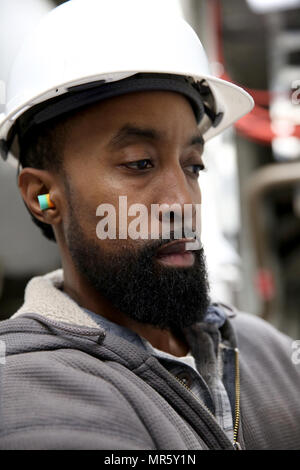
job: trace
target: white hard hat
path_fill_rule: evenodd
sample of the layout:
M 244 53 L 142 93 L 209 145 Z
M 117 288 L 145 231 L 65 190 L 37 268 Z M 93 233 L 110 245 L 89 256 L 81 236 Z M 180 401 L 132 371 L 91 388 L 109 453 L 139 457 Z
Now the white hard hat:
M 10 149 L 17 158 L 17 146 L 11 147 L 16 134 L 24 134 L 32 127 L 58 116 L 108 97 L 140 90 L 170 89 L 185 94 L 198 110 L 198 121 L 206 121 L 203 137 L 207 140 L 218 134 L 252 109 L 254 100 L 241 88 L 229 82 L 213 77 L 210 73 L 205 52 L 196 34 L 181 17 L 168 19 L 151 16 L 143 1 L 135 2 L 128 0 L 71 0 L 56 8 L 45 16 L 23 44 L 14 62 L 7 85 L 5 110 L 0 116 L 0 128 L 1 154 L 5 160 Z

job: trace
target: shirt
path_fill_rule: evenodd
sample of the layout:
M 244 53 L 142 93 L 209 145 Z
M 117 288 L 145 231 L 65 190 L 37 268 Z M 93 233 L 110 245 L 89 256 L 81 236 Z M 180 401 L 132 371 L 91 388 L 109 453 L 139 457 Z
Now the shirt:
M 128 328 L 117 324 L 100 315 L 85 309 L 83 310 L 90 315 L 96 323 L 106 330 L 129 341 L 146 350 L 159 360 L 161 364 L 185 386 L 191 392 L 195 399 L 200 400 L 205 407 L 210 411 L 229 438 L 233 440 L 233 414 L 232 405 L 235 397 L 229 397 L 231 390 L 229 386 L 227 391 L 222 380 L 225 373 L 231 377 L 234 373 L 234 354 L 229 354 L 233 349 L 222 341 L 220 330 L 226 319 L 224 311 L 219 307 L 211 305 L 208 309 L 203 321 L 195 325 L 198 338 L 201 331 L 201 344 L 195 338 L 190 328 L 186 338 L 190 347 L 190 351 L 186 356 L 178 357 L 153 347 L 147 340 Z

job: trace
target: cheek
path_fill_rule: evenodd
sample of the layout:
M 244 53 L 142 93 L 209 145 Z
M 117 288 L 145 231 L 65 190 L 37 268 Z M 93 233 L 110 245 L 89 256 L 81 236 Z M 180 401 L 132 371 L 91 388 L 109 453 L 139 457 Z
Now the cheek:
M 133 246 L 142 243 L 149 241 L 152 228 L 153 218 L 158 219 L 155 215 L 151 217 L 151 205 L 164 202 L 159 196 L 167 185 L 160 177 L 146 183 L 144 178 L 130 179 L 108 165 L 88 165 L 81 162 L 75 173 L 75 167 L 72 168 L 73 174 L 70 181 L 72 209 L 77 221 L 88 238 L 95 240 L 108 250 L 113 251 L 128 246 Z M 201 193 L 199 185 L 197 180 L 190 185 L 191 200 L 196 204 L 201 204 Z M 142 240 L 135 236 L 139 231 L 142 235 Z M 157 227 L 154 227 L 156 233 Z
M 98 206 L 96 213 L 97 218 L 96 235 L 99 240 L 112 240 L 111 246 L 133 246 L 139 243 L 144 243 L 148 240 L 148 236 L 150 229 L 149 220 L 151 209 L 144 201 L 137 203 L 135 199 L 129 197 L 122 192 L 121 195 L 117 192 L 115 204 L 111 202 L 108 204 L 103 203 Z
M 86 173 L 84 178 L 78 180 L 77 184 L 73 180 L 69 198 L 72 205 L 71 211 L 74 215 L 71 229 L 75 229 L 74 222 L 80 225 L 81 229 L 87 238 L 98 242 L 109 251 L 113 252 L 129 246 L 136 246 L 137 240 L 133 237 L 128 236 L 128 228 L 132 227 L 135 233 L 136 222 L 135 222 L 140 213 L 136 211 L 135 204 L 139 203 L 144 209 L 144 213 L 148 208 L 148 204 L 143 194 L 142 190 L 139 191 L 131 184 L 126 183 L 119 178 L 115 178 L 103 173 L 100 176 L 93 174 L 88 177 Z M 70 226 L 70 212 L 67 208 L 66 221 L 66 228 Z M 142 243 L 147 240 L 140 240 Z M 147 225 L 142 224 L 142 228 Z M 141 230 L 137 227 L 137 231 Z M 149 202 L 150 209 L 151 202 Z

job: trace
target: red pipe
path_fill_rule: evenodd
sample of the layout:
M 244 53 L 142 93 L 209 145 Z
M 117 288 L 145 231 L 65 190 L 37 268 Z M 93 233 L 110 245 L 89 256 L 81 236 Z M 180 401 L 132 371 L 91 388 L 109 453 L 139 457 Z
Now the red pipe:
M 286 93 L 272 93 L 267 90 L 250 89 L 243 87 L 253 98 L 255 102 L 255 106 L 252 111 L 238 121 L 235 125 L 235 127 L 240 134 L 251 140 L 261 144 L 270 145 L 273 139 L 278 136 L 272 128 L 272 124 L 268 109 L 265 108 L 269 106 L 271 100 L 279 95 L 286 96 Z M 221 4 L 220 0 L 209 0 L 209 6 L 212 10 L 215 21 L 217 36 L 217 55 L 218 61 L 222 64 L 225 70 L 225 64 L 222 35 L 222 17 Z M 294 127 L 292 135 L 300 138 L 300 125 Z M 230 77 L 225 71 L 221 78 L 234 83 Z

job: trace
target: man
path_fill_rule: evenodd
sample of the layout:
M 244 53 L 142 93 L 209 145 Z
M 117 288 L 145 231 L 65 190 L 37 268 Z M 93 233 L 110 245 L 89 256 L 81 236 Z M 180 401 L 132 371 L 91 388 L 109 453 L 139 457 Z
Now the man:
M 300 439 L 299 371 L 291 359 L 291 340 L 261 320 L 212 302 L 210 298 L 203 250 L 199 241 L 197 214 L 201 199 L 198 175 L 204 167 L 202 159 L 204 141 L 216 134 L 251 109 L 252 102 L 246 93 L 233 85 L 210 77 L 201 45 L 189 26 L 181 20 L 165 25 L 158 21 L 152 26 L 146 10 L 135 10 L 135 18 L 125 2 L 116 2 L 118 14 L 111 17 L 97 0 L 68 2 L 48 15 L 24 45 L 12 70 L 6 110 L 1 122 L 2 153 L 5 158 L 9 150 L 20 162 L 19 187 L 26 206 L 45 235 L 58 243 L 63 269 L 32 279 L 26 288 L 24 305 L 13 317 L 0 325 L 1 339 L 6 345 L 5 364 L 1 365 L 1 403 L 0 448 L 8 449 L 297 449 Z M 139 229 L 134 225 L 135 203 L 140 207 Z M 170 231 L 166 239 L 164 220 L 170 218 Z M 159 236 L 152 236 L 154 224 L 159 227 Z M 105 219 L 112 206 L 115 218 Z M 178 219 L 185 223 L 178 236 Z M 157 205 L 163 210 L 152 212 Z

